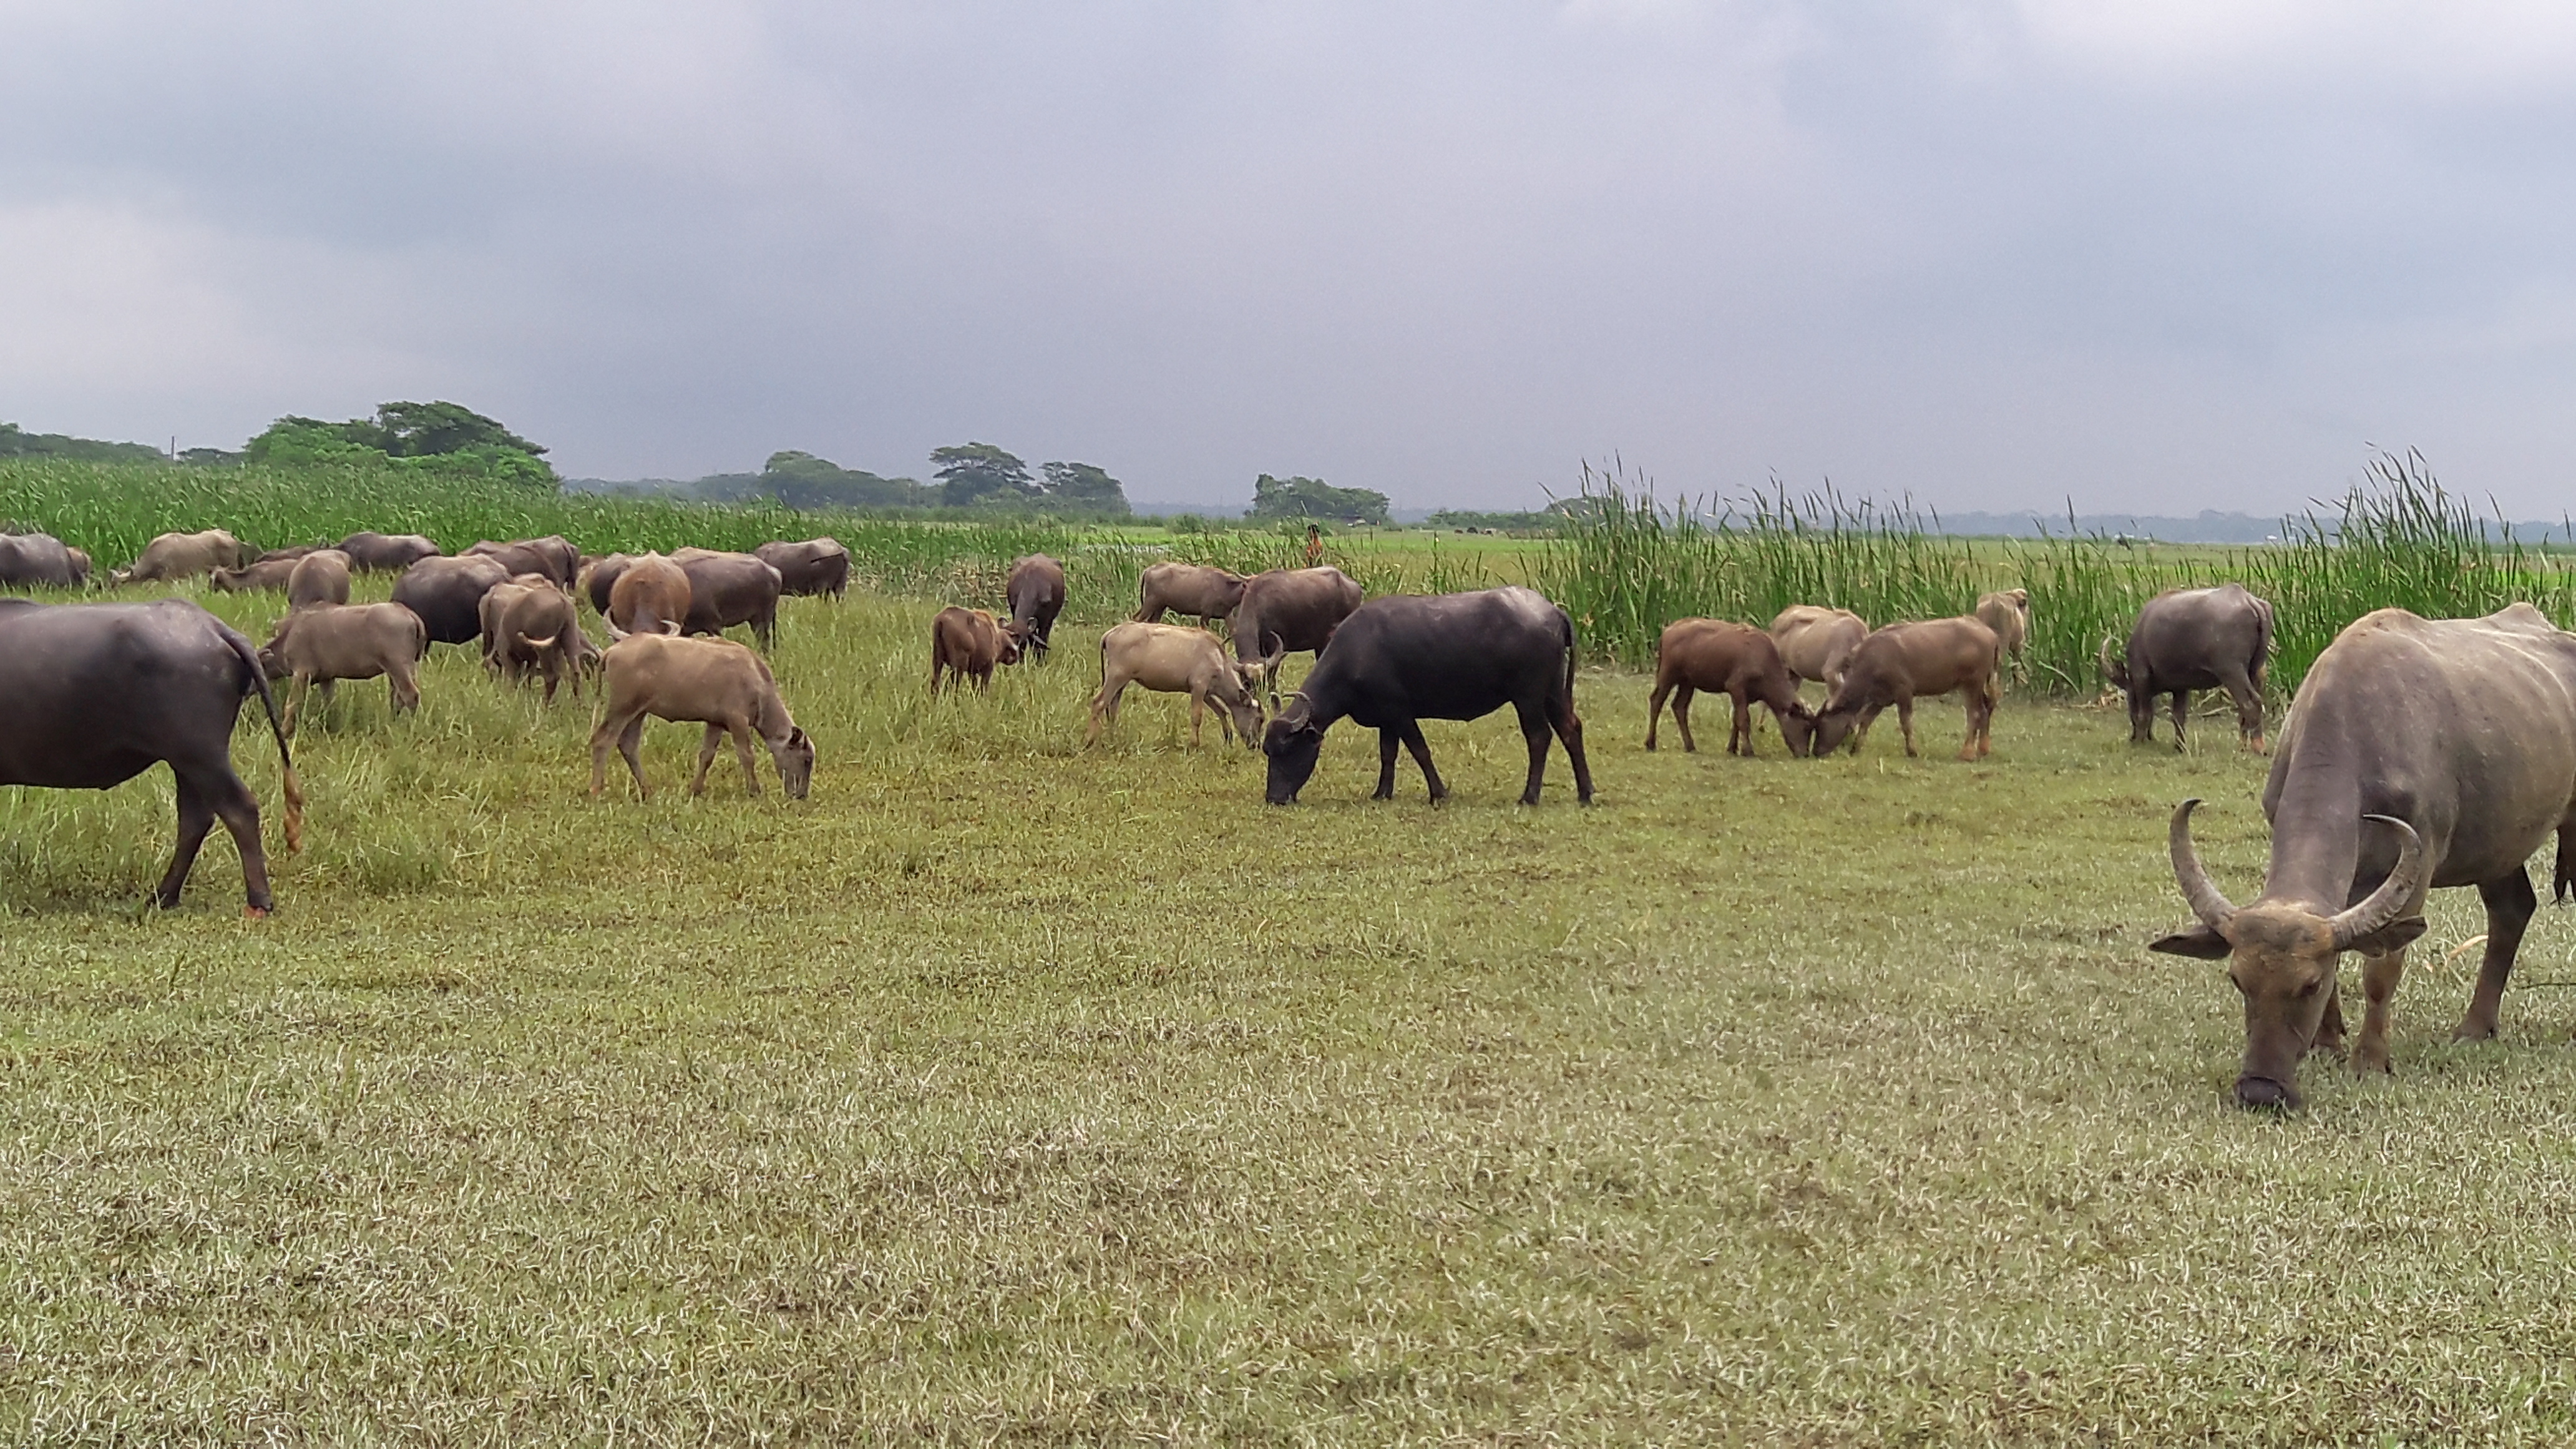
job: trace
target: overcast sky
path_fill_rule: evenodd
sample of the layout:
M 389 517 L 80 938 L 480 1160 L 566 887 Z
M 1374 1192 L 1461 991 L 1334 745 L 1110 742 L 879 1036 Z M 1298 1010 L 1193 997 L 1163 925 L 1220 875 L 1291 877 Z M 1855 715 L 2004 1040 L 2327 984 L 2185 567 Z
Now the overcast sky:
M 2355 479 L 2371 445 L 2422 447 L 2446 482 L 2531 517 L 2576 507 L 2576 8 L 2559 0 L 1980 0 L 1172 3 L 263 3 L 0 0 L 0 417 L 37 430 L 232 447 L 280 413 L 355 416 L 390 398 L 454 398 L 550 445 L 567 474 L 624 477 L 749 469 L 780 447 L 918 477 L 931 447 L 972 439 L 1109 468 L 1138 499 L 1244 502 L 1259 471 L 1383 489 L 1401 504 L 1529 506 L 1614 450 L 1670 492 L 1737 494 L 1769 477 L 1968 508 L 2283 509 Z

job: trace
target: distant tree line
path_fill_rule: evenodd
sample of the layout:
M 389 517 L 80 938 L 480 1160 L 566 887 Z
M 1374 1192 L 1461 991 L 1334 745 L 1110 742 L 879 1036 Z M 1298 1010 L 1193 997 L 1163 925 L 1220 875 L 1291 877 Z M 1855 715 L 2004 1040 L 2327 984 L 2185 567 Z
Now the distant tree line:
M 164 462 L 163 451 L 145 444 L 101 441 L 58 434 L 26 433 L 15 423 L 0 423 L 0 458 L 50 458 L 87 462 Z
M 370 417 L 335 423 L 294 415 L 280 418 L 244 446 L 243 462 L 280 467 L 344 465 L 400 466 L 427 474 L 468 473 L 551 489 L 561 481 L 544 456 L 548 449 L 517 435 L 496 420 L 452 402 L 386 402 Z
M 674 493 L 720 501 L 773 501 L 794 509 L 1021 512 L 1122 519 L 1132 512 L 1120 481 L 1096 465 L 1078 462 L 1046 462 L 1033 472 L 1025 461 L 996 445 L 973 442 L 933 450 L 933 483 L 842 467 L 828 459 L 796 449 L 772 453 L 759 473 L 712 475 L 685 483 L 654 483 L 620 490 Z

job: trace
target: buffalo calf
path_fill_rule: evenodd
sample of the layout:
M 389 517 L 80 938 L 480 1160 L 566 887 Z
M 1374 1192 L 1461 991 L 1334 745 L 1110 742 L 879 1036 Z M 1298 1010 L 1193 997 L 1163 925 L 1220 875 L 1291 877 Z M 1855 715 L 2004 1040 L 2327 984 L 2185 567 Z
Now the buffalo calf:
M 1813 752 L 1821 758 L 1850 737 L 1856 752 L 1871 723 L 1889 704 L 1897 707 L 1908 757 L 1917 755 L 1911 721 L 1915 700 L 1960 691 L 1966 703 L 1967 735 L 1959 756 L 1963 761 L 1981 758 L 1989 752 L 1992 713 L 1998 701 L 1999 644 L 1993 631 L 1972 616 L 1948 619 L 1891 624 L 1872 632 L 1851 655 L 1841 684 L 1835 687 L 1817 721 Z
M 1259 668 L 1228 662 L 1217 636 L 1199 628 L 1130 622 L 1115 626 L 1103 635 L 1101 643 L 1103 682 L 1092 703 L 1085 745 L 1095 743 L 1105 723 L 1115 723 L 1123 692 L 1131 683 L 1156 692 L 1189 694 L 1191 701 L 1191 744 L 1194 749 L 1201 742 L 1203 718 L 1211 699 L 1221 707 L 1220 724 L 1249 748 L 1257 748 L 1262 712 L 1252 688 Z
M 948 606 L 933 618 L 930 691 L 934 698 L 941 690 L 944 670 L 948 686 L 952 691 L 959 677 L 971 679 L 978 691 L 988 691 L 993 668 L 1018 662 L 1020 650 L 1009 632 L 988 612 Z
M 1667 625 L 1659 638 L 1656 675 L 1644 748 L 1656 749 L 1657 729 L 1668 694 L 1686 751 L 1696 751 L 1688 714 L 1695 691 L 1723 692 L 1733 700 L 1733 723 L 1727 748 L 1730 754 L 1754 754 L 1751 706 L 1758 701 L 1774 713 L 1791 756 L 1806 756 L 1812 743 L 1815 715 L 1798 697 L 1798 679 L 1786 667 L 1770 634 L 1750 625 L 1694 617 Z

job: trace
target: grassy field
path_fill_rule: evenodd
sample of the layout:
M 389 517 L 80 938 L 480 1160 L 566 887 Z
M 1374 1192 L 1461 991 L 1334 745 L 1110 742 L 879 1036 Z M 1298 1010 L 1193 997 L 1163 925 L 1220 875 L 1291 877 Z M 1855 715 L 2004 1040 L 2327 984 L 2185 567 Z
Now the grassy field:
M 105 795 L 1 791 L 0 1436 L 28 1442 L 1790 1442 L 2563 1442 L 2576 1432 L 2567 1214 L 2576 1208 L 2576 1017 L 2563 916 L 2536 921 L 2500 1046 L 2448 1046 L 2467 975 L 2428 966 L 2400 997 L 2395 1078 L 2357 1082 L 2312 1061 L 2309 1110 L 2282 1120 L 2230 1108 L 2239 1008 L 2219 968 L 2143 951 L 2185 916 L 2162 855 L 2171 802 L 2204 794 L 2203 850 L 2240 897 L 2261 874 L 2260 770 L 2214 721 L 2195 754 L 2131 750 L 2120 714 L 2009 696 L 1986 764 L 1953 763 L 1959 710 L 1926 708 L 1924 761 L 1902 759 L 1888 720 L 1861 757 L 1812 762 L 1642 751 L 1644 679 L 1587 669 L 1579 689 L 1603 800 L 1577 809 L 1560 754 L 1541 807 L 1515 808 L 1522 746 L 1508 716 L 1428 730 L 1456 798 L 1435 811 L 1408 763 L 1397 802 L 1372 805 L 1373 740 L 1344 726 L 1298 808 L 1265 808 L 1255 756 L 1185 745 L 1185 705 L 1133 695 L 1111 741 L 1078 748 L 1096 662 L 1087 628 L 983 698 L 925 699 L 927 601 L 791 602 L 777 672 L 822 753 L 810 802 L 745 799 L 728 755 L 703 801 L 681 794 L 695 732 L 657 724 L 647 738 L 657 800 L 587 800 L 586 707 L 545 713 L 442 649 L 419 718 L 389 722 L 381 686 L 355 686 L 298 741 L 312 811 L 306 854 L 279 864 L 277 917 L 247 923 L 220 831 L 175 914 L 143 908 L 171 833 L 166 772 Z M 2472 902 L 2441 893 L 2424 960 L 2480 929 Z M 236 752 L 275 820 L 275 760 L 246 726 Z M 272 603 L 208 598 L 254 628 Z

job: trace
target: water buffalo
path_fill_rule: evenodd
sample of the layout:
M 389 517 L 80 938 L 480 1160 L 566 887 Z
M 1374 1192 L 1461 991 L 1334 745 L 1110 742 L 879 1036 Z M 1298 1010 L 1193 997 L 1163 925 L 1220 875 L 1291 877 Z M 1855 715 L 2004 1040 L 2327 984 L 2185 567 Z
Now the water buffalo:
M 1228 618 L 1240 602 L 1246 581 L 1242 576 L 1215 566 L 1161 561 L 1146 568 L 1140 577 L 1137 622 L 1160 622 L 1168 611 L 1195 616 L 1203 627 L 1212 620 Z
M 1345 716 L 1380 733 L 1381 772 L 1373 799 L 1393 798 L 1397 745 L 1410 749 L 1435 803 L 1447 796 L 1417 722 L 1423 719 L 1474 720 L 1508 704 L 1517 710 L 1530 755 L 1523 805 L 1539 801 L 1551 730 L 1562 739 L 1574 770 L 1579 800 L 1589 804 L 1594 793 L 1573 696 L 1576 636 L 1565 611 L 1527 588 L 1508 588 L 1434 596 L 1388 596 L 1364 604 L 1350 614 L 1284 711 L 1270 722 L 1262 743 L 1269 762 L 1267 800 L 1274 805 L 1292 804 L 1315 768 L 1324 734 Z
M 1871 723 L 1890 703 L 1897 707 L 1908 757 L 1917 754 L 1911 722 L 1915 699 L 1960 691 L 1966 704 L 1967 731 L 1959 759 L 1980 759 L 1989 752 L 1992 713 L 1999 699 L 1999 642 L 1991 629 L 1972 617 L 1891 624 L 1870 633 L 1846 663 L 1842 684 L 1835 686 L 1818 718 L 1812 752 L 1822 758 L 1850 737 L 1856 752 Z
M 1092 703 L 1085 745 L 1094 744 L 1105 723 L 1115 723 L 1123 691 L 1132 683 L 1154 692 L 1187 693 L 1191 700 L 1191 741 L 1193 749 L 1201 742 L 1203 718 L 1211 698 L 1221 706 L 1220 725 L 1249 748 L 1257 748 L 1262 712 L 1253 688 L 1261 667 L 1228 662 L 1220 639 L 1201 628 L 1128 622 L 1111 627 L 1101 638 L 1103 684 Z
M 242 549 L 236 537 L 223 529 L 210 529 L 191 534 L 165 533 L 154 538 L 128 568 L 110 573 L 111 583 L 187 580 L 205 576 L 217 570 L 239 567 Z
M 0 534 L 0 587 L 43 586 L 61 588 L 81 587 L 87 583 L 90 565 L 86 553 L 69 547 L 50 534 Z
M 617 567 L 601 611 L 614 638 L 631 633 L 680 633 L 689 615 L 691 592 L 687 572 L 669 559 L 655 552 L 632 559 L 614 555 Z
M 401 572 L 423 559 L 441 556 L 443 552 L 433 540 L 419 534 L 391 536 L 371 531 L 360 531 L 347 536 L 337 546 L 349 559 L 353 568 L 363 572 Z
M 484 556 L 439 556 L 419 560 L 405 570 L 392 589 L 391 600 L 409 607 L 421 619 L 434 643 L 461 644 L 477 640 L 482 633 L 479 606 L 484 593 L 510 576 L 499 560 Z
M 617 580 L 637 557 L 620 552 L 583 562 L 576 579 L 576 591 L 589 599 L 595 611 L 605 618 L 610 614 L 612 593 Z
M 1014 637 L 988 612 L 948 606 L 933 618 L 930 691 L 934 698 L 941 690 L 943 670 L 947 672 L 948 687 L 953 691 L 958 678 L 970 678 L 979 691 L 988 691 L 993 668 L 1018 662 L 1021 653 Z
M 218 568 L 210 576 L 210 583 L 215 590 L 225 592 L 269 592 L 285 590 L 299 560 L 295 558 L 261 560 L 236 568 Z
M 1724 692 L 1734 705 L 1728 753 L 1754 754 L 1751 706 L 1757 701 L 1769 707 L 1778 722 L 1788 751 L 1793 757 L 1809 754 L 1816 717 L 1798 696 L 1798 680 L 1787 668 L 1772 637 L 1764 630 L 1728 621 L 1694 618 L 1676 621 L 1662 630 L 1657 651 L 1657 669 L 1644 748 L 1656 749 L 1657 731 L 1668 694 L 1672 696 L 1673 715 L 1687 751 L 1696 751 L 1688 714 L 1694 691 Z
M 2105 639 L 2101 661 L 2106 679 L 2126 692 L 2134 744 L 2152 744 L 2156 696 L 2169 694 L 2176 750 L 2184 748 L 2190 691 L 2223 687 L 2237 708 L 2241 747 L 2258 753 L 2265 748 L 2262 688 L 2275 623 L 2271 604 L 2232 582 L 2219 587 L 2167 590 L 2145 604 L 2131 630 L 2125 654 L 2115 660 Z
M 1056 560 L 1044 555 L 1032 555 L 1013 560 L 1007 575 L 1005 593 L 1009 615 L 1007 626 L 1021 647 L 1042 663 L 1051 648 L 1052 626 L 1063 610 L 1066 597 L 1064 569 Z
M 174 908 L 208 829 L 220 817 L 236 843 L 242 861 L 248 915 L 263 916 L 273 907 L 256 799 L 232 767 L 230 746 L 241 700 L 256 690 L 267 713 L 281 758 L 288 850 L 300 849 L 304 801 L 273 695 L 251 642 L 191 602 L 165 599 L 149 603 L 51 606 L 0 599 L 0 784 L 89 789 L 110 789 L 162 761 L 172 767 L 177 805 L 177 853 L 154 895 L 159 906 Z
M 2017 588 L 1981 594 L 1971 615 L 1984 623 L 1997 635 L 2001 655 L 2011 661 L 2017 670 L 2021 668 L 2023 655 L 2030 631 L 2031 615 L 2027 588 Z
M 640 762 L 640 739 L 645 716 L 707 725 L 692 793 L 702 795 L 713 760 L 727 732 L 732 735 L 751 796 L 761 793 L 750 741 L 756 733 L 769 747 L 789 799 L 806 799 L 816 753 L 810 739 L 793 722 L 766 663 L 749 648 L 729 640 L 680 638 L 657 634 L 633 634 L 612 646 L 606 653 L 605 709 L 592 737 L 594 799 L 604 789 L 606 756 L 613 745 L 625 756 L 641 798 L 651 796 Z
M 284 730 L 290 737 L 295 731 L 305 697 L 319 683 L 327 710 L 336 681 L 387 677 L 392 712 L 416 710 L 420 699 L 415 668 L 428 649 L 428 634 L 419 617 L 398 603 L 349 606 L 325 604 L 291 611 L 276 627 L 270 640 L 258 653 L 265 677 L 291 679 L 294 685 L 285 711 Z
M 1829 692 L 1840 684 L 1850 657 L 1870 631 L 1862 617 L 1847 610 L 1809 605 L 1792 605 L 1779 612 L 1768 629 L 1787 667 L 1800 678 L 1825 683 Z
M 689 585 L 689 612 L 682 632 L 689 634 L 717 634 L 735 624 L 748 624 L 761 650 L 772 648 L 776 614 L 783 582 L 779 571 L 750 554 L 683 548 L 670 555 L 687 577 Z
M 800 542 L 778 541 L 762 544 L 754 550 L 754 555 L 780 572 L 783 594 L 798 596 L 827 595 L 837 599 L 845 595 L 851 570 L 848 549 L 834 538 L 821 537 Z
M 351 593 L 350 560 L 346 554 L 336 549 L 316 549 L 297 558 L 287 580 L 288 603 L 291 610 L 318 604 L 347 604 Z
M 487 671 L 499 674 L 506 682 L 517 683 L 520 678 L 519 667 L 507 645 L 504 619 L 510 607 L 527 594 L 556 588 L 543 574 L 524 573 L 509 577 L 487 589 L 477 601 L 477 632 L 483 663 Z
M 2261 802 L 2273 830 L 2264 893 L 2242 908 L 2230 903 L 2202 867 L 2190 838 L 2191 799 L 2175 810 L 2168 829 L 2173 871 L 2198 923 L 2152 943 L 2157 952 L 2230 961 L 2229 976 L 2245 1000 L 2246 1043 L 2234 1096 L 2245 1107 L 2297 1106 L 2296 1069 L 2305 1052 L 2343 1046 L 2337 965 L 2342 951 L 2362 952 L 2366 1011 L 2349 1063 L 2356 1072 L 2387 1071 L 2389 1014 L 2408 945 L 2426 929 L 2421 905 L 2429 888 L 2476 885 L 2488 915 L 2480 979 L 2454 1039 L 2491 1039 L 2519 943 L 2538 902 L 2524 863 L 2554 833 L 2559 837 L 2555 891 L 2563 899 L 2575 884 L 2569 831 L 2576 826 L 2576 637 L 2559 631 L 2527 603 L 2478 619 L 2428 621 L 2399 609 L 2380 609 L 2347 626 L 2310 667 L 2274 758 Z
M 575 547 L 560 535 L 550 535 L 542 538 L 517 540 L 507 542 L 479 541 L 465 550 L 465 555 L 491 557 L 501 562 L 510 574 L 539 573 L 561 586 L 569 587 L 574 581 L 579 554 Z
M 518 683 L 533 669 L 544 681 L 543 702 L 551 704 L 561 683 L 569 676 L 574 696 L 579 698 L 582 669 L 591 646 L 579 627 L 578 610 L 571 595 L 550 585 L 520 591 L 502 608 L 498 622 L 499 648 L 504 676 Z M 487 596 L 487 602 L 507 590 L 506 585 Z

